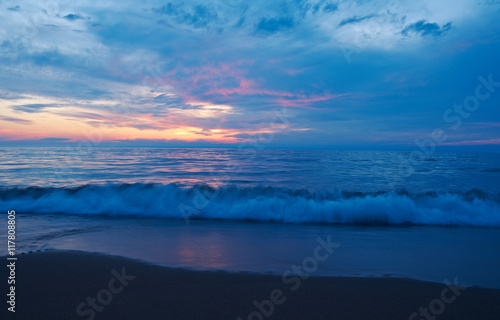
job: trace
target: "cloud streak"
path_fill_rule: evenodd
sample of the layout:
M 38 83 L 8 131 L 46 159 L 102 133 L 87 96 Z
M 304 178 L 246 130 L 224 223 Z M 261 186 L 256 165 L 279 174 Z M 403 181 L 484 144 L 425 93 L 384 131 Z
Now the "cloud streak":
M 423 36 L 441 36 L 452 28 L 452 24 L 453 23 L 449 22 L 441 26 L 436 23 L 430 23 L 425 20 L 421 20 L 411 24 L 404 28 L 401 32 L 403 35 L 407 36 L 413 33 L 422 35 Z
M 348 24 L 355 24 L 366 20 L 371 19 L 377 16 L 376 14 L 372 14 L 361 17 L 358 17 L 356 16 L 345 19 L 344 19 L 340 22 L 338 26 L 341 27 Z
M 0 117 L 0 120 L 12 122 L 22 124 L 31 124 L 32 122 L 33 121 L 18 118 L 6 117 Z

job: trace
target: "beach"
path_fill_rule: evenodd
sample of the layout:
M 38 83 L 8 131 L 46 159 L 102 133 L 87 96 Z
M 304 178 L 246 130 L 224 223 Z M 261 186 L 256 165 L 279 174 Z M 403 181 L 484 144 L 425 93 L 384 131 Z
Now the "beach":
M 77 251 L 48 251 L 19 255 L 17 260 L 16 307 L 15 319 L 95 319 L 128 319 L 248 319 L 426 319 L 418 314 L 421 308 L 428 309 L 429 315 L 433 316 L 432 310 L 440 312 L 439 307 L 444 304 L 442 312 L 436 316 L 440 319 L 498 319 L 500 312 L 500 290 L 469 287 L 449 287 L 444 284 L 405 279 L 389 278 L 313 277 L 302 279 L 298 288 L 295 283 L 284 283 L 281 276 L 249 273 L 233 273 L 218 271 L 195 271 L 162 267 L 120 257 Z M 2 278 L 7 278 L 7 268 L 2 268 Z M 95 310 L 87 303 L 95 299 Z M 8 319 L 14 319 L 10 313 Z

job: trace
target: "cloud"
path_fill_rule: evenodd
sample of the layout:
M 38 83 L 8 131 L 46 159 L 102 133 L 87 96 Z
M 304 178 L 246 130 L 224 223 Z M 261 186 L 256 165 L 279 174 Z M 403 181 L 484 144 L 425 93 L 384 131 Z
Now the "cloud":
M 341 27 L 348 24 L 353 24 L 358 23 L 365 20 L 371 19 L 378 16 L 375 14 L 371 14 L 369 15 L 368 15 L 361 17 L 354 16 L 343 20 L 339 23 L 338 27 Z
M 45 138 L 39 139 L 40 141 L 51 142 L 59 142 L 70 141 L 73 139 L 65 138 L 59 138 L 47 137 L 49 138 Z
M 453 146 L 465 146 L 484 145 L 500 145 L 500 139 L 486 139 L 484 140 L 466 140 L 451 142 L 447 142 L 439 144 L 440 145 Z
M 87 19 L 85 17 L 79 14 L 69 14 L 62 17 L 67 20 L 72 21 L 83 19 Z
M 335 3 L 328 3 L 323 7 L 323 11 L 327 13 L 331 13 L 337 11 L 338 11 L 338 5 Z
M 32 121 L 23 119 L 16 118 L 10 117 L 0 117 L 1 120 L 6 121 L 13 122 L 21 124 L 29 124 L 33 123 Z
M 62 65 L 66 62 L 68 61 L 68 57 L 55 50 L 50 51 L 38 52 L 31 54 L 31 58 L 34 63 L 40 65 Z
M 219 22 L 219 17 L 217 11 L 210 7 L 206 5 L 201 4 L 195 5 L 191 8 L 186 8 L 183 3 L 169 3 L 158 8 L 153 8 L 153 12 L 162 15 L 168 16 L 172 18 L 174 22 L 191 26 L 195 28 L 203 28 L 209 26 L 213 22 Z M 168 21 L 161 20 L 162 23 L 168 25 Z
M 104 146 L 115 146 L 119 145 L 130 146 L 138 146 L 145 147 L 149 146 L 160 147 L 221 147 L 226 147 L 227 144 L 216 142 L 203 140 L 185 141 L 177 139 L 170 139 L 166 140 L 160 139 L 122 139 L 124 140 L 107 141 L 103 141 L 101 145 Z
M 19 5 L 14 6 L 16 7 L 12 7 L 8 8 L 8 10 L 13 11 L 19 11 L 21 10 Z
M 294 22 L 293 18 L 289 17 L 283 17 L 279 18 L 262 18 L 255 26 L 255 34 L 273 34 L 279 31 L 290 29 L 294 26 Z
M 315 14 L 320 11 L 321 7 L 322 9 L 322 11 L 326 13 L 332 13 L 338 11 L 339 8 L 337 3 L 328 2 L 327 4 L 323 3 L 323 1 L 321 1 L 312 6 L 312 13 Z
M 11 109 L 18 111 L 29 113 L 34 113 L 43 112 L 43 109 L 49 107 L 53 106 L 54 105 L 44 104 L 27 104 L 25 105 L 11 106 Z
M 430 23 L 425 20 L 421 20 L 417 22 L 409 25 L 404 28 L 401 32 L 403 35 L 407 36 L 413 33 L 415 34 L 419 34 L 423 36 L 440 36 L 452 28 L 452 22 L 448 22 L 440 27 L 437 23 Z

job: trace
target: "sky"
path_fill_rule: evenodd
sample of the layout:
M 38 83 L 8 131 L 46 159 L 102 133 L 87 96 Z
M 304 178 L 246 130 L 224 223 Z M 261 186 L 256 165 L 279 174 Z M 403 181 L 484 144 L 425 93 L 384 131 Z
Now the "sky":
M 298 0 L 131 1 L 127 0 L 81 1 L 14 1 L 0 0 L 0 146 L 50 145 L 59 146 L 81 143 L 94 146 L 194 146 L 367 149 L 462 148 L 481 151 L 500 151 L 500 0 L 344 1 Z

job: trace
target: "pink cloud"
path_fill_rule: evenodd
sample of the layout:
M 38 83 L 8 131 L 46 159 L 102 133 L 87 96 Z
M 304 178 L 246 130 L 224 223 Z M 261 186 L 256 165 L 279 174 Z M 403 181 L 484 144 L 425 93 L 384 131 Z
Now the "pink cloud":
M 304 94 L 264 88 L 257 80 L 250 79 L 245 75 L 249 72 L 242 67 L 251 65 L 252 61 L 243 60 L 238 62 L 211 64 L 194 68 L 189 68 L 178 66 L 175 71 L 170 72 L 161 77 L 160 81 L 173 87 L 175 91 L 181 98 L 183 102 L 200 101 L 204 101 L 214 103 L 224 101 L 227 103 L 234 103 L 234 97 L 254 96 L 271 97 L 267 103 L 285 106 L 309 108 L 308 104 L 338 98 L 344 95 L 334 94 L 308 96 Z M 302 72 L 308 68 L 297 70 L 289 70 L 286 72 Z
M 285 70 L 287 74 L 292 75 L 290 76 L 294 76 L 310 69 L 314 67 L 304 67 L 306 68 L 296 69 L 287 69 Z
M 340 98 L 345 96 L 348 94 L 328 94 L 324 95 L 317 95 L 306 97 L 302 94 L 299 98 L 293 99 L 289 99 L 281 98 L 273 100 L 278 104 L 282 106 L 291 107 L 296 107 L 312 109 L 318 109 L 316 108 L 311 108 L 309 105 L 317 102 L 330 100 Z

